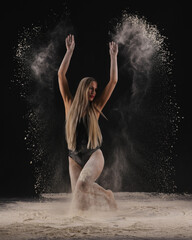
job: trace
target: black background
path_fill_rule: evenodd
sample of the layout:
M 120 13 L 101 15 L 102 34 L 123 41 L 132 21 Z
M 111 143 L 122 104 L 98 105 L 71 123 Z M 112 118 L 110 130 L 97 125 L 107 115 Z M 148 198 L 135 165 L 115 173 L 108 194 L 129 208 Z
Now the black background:
M 108 43 L 108 24 L 111 19 L 120 16 L 122 10 L 127 9 L 130 13 L 142 15 L 150 22 L 156 25 L 162 34 L 168 37 L 167 41 L 170 50 L 174 56 L 173 77 L 176 83 L 176 92 L 177 101 L 180 107 L 180 116 L 184 117 L 179 126 L 178 139 L 175 150 L 178 156 L 175 160 L 176 178 L 176 183 L 179 192 L 192 192 L 192 182 L 191 171 L 192 167 L 191 158 L 192 151 L 191 136 L 192 131 L 191 126 L 191 96 L 190 53 L 190 30 L 187 9 L 189 8 L 183 2 L 175 1 L 124 1 L 121 0 L 117 1 L 31 1 L 16 1 L 3 6 L 1 11 L 3 16 L 1 37 L 3 41 L 1 48 L 2 53 L 1 58 L 2 72 L 1 85 L 3 85 L 3 96 L 2 131 L 3 153 L 0 166 L 1 187 L 0 194 L 3 196 L 29 196 L 34 194 L 33 184 L 34 184 L 33 172 L 30 166 L 26 160 L 31 158 L 31 153 L 27 151 L 24 139 L 27 123 L 23 117 L 27 111 L 25 102 L 20 98 L 19 89 L 10 82 L 14 77 L 14 71 L 15 67 L 13 57 L 15 53 L 13 48 L 17 45 L 18 31 L 22 30 L 23 26 L 31 26 L 32 23 L 53 27 L 62 16 L 65 11 L 69 12 L 71 21 L 76 30 L 76 48 L 82 47 L 77 52 L 86 50 L 81 68 L 77 70 L 77 74 L 82 74 L 86 71 L 88 76 L 89 74 L 101 76 L 109 73 L 104 69 L 105 63 L 105 59 L 102 54 L 106 55 L 106 46 L 102 42 Z M 119 88 L 116 94 L 121 92 L 121 84 Z M 101 67 L 96 68 L 97 64 Z

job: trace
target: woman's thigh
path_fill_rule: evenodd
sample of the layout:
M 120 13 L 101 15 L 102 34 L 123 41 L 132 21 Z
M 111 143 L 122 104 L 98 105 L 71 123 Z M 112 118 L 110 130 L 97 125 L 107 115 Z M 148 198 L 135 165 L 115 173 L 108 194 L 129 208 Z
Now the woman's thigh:
M 101 150 L 99 149 L 93 153 L 83 168 L 80 174 L 79 179 L 79 180 L 84 181 L 88 181 L 95 182 L 96 180 L 100 175 L 103 169 L 104 165 L 104 158 Z
M 82 167 L 78 164 L 70 157 L 69 158 L 69 168 L 70 178 L 71 182 L 72 192 L 74 191 L 75 187 L 76 184 L 80 174 L 82 170 Z

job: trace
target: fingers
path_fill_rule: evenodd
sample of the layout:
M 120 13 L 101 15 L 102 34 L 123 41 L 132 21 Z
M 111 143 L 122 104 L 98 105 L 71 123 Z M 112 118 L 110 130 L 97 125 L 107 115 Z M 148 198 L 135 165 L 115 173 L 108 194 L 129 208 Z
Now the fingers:
M 109 45 L 110 49 L 117 48 L 118 46 L 118 44 L 113 41 L 108 43 L 110 44 Z
M 65 41 L 67 50 L 69 51 L 73 51 L 75 47 L 75 44 L 74 35 L 70 34 L 66 37 Z
M 72 43 L 74 46 L 75 42 L 74 35 L 73 34 L 69 34 L 66 38 L 65 41 L 67 46 L 70 46 Z M 109 42 L 109 47 L 110 51 L 114 52 L 118 52 L 118 44 L 113 41 Z
M 72 35 L 72 42 L 74 42 L 74 35 Z
M 75 42 L 74 41 L 74 35 L 70 34 L 66 37 L 66 41 L 69 43 Z
M 109 42 L 110 46 L 116 45 L 117 44 L 113 41 Z
M 109 49 L 110 55 L 112 55 L 116 56 L 118 53 L 118 44 L 113 41 L 111 42 L 109 42 Z

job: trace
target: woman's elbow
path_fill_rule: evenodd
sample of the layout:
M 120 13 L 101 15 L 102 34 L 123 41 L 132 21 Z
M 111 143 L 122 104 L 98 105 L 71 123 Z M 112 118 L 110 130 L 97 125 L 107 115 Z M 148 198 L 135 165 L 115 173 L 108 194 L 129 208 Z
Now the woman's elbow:
M 59 69 L 58 71 L 57 75 L 58 73 L 58 78 L 61 78 L 62 74 L 62 73 Z
M 60 81 L 64 81 L 62 80 L 66 78 L 66 77 L 64 73 L 60 71 L 58 71 L 58 80 Z
M 115 85 L 117 84 L 118 80 L 118 78 L 114 77 L 109 80 Z

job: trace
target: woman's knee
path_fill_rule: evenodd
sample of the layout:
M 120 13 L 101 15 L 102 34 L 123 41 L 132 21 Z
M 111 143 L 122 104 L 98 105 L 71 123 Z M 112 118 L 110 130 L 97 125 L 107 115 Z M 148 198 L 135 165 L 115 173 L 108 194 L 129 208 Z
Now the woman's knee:
M 92 169 L 87 168 L 85 170 L 84 168 L 80 175 L 77 182 L 77 189 L 83 192 L 87 192 L 90 186 L 92 181 L 91 178 L 91 172 L 90 170 Z
M 76 186 L 76 189 L 82 192 L 88 192 L 90 187 L 91 186 L 89 181 L 85 179 L 78 179 Z

